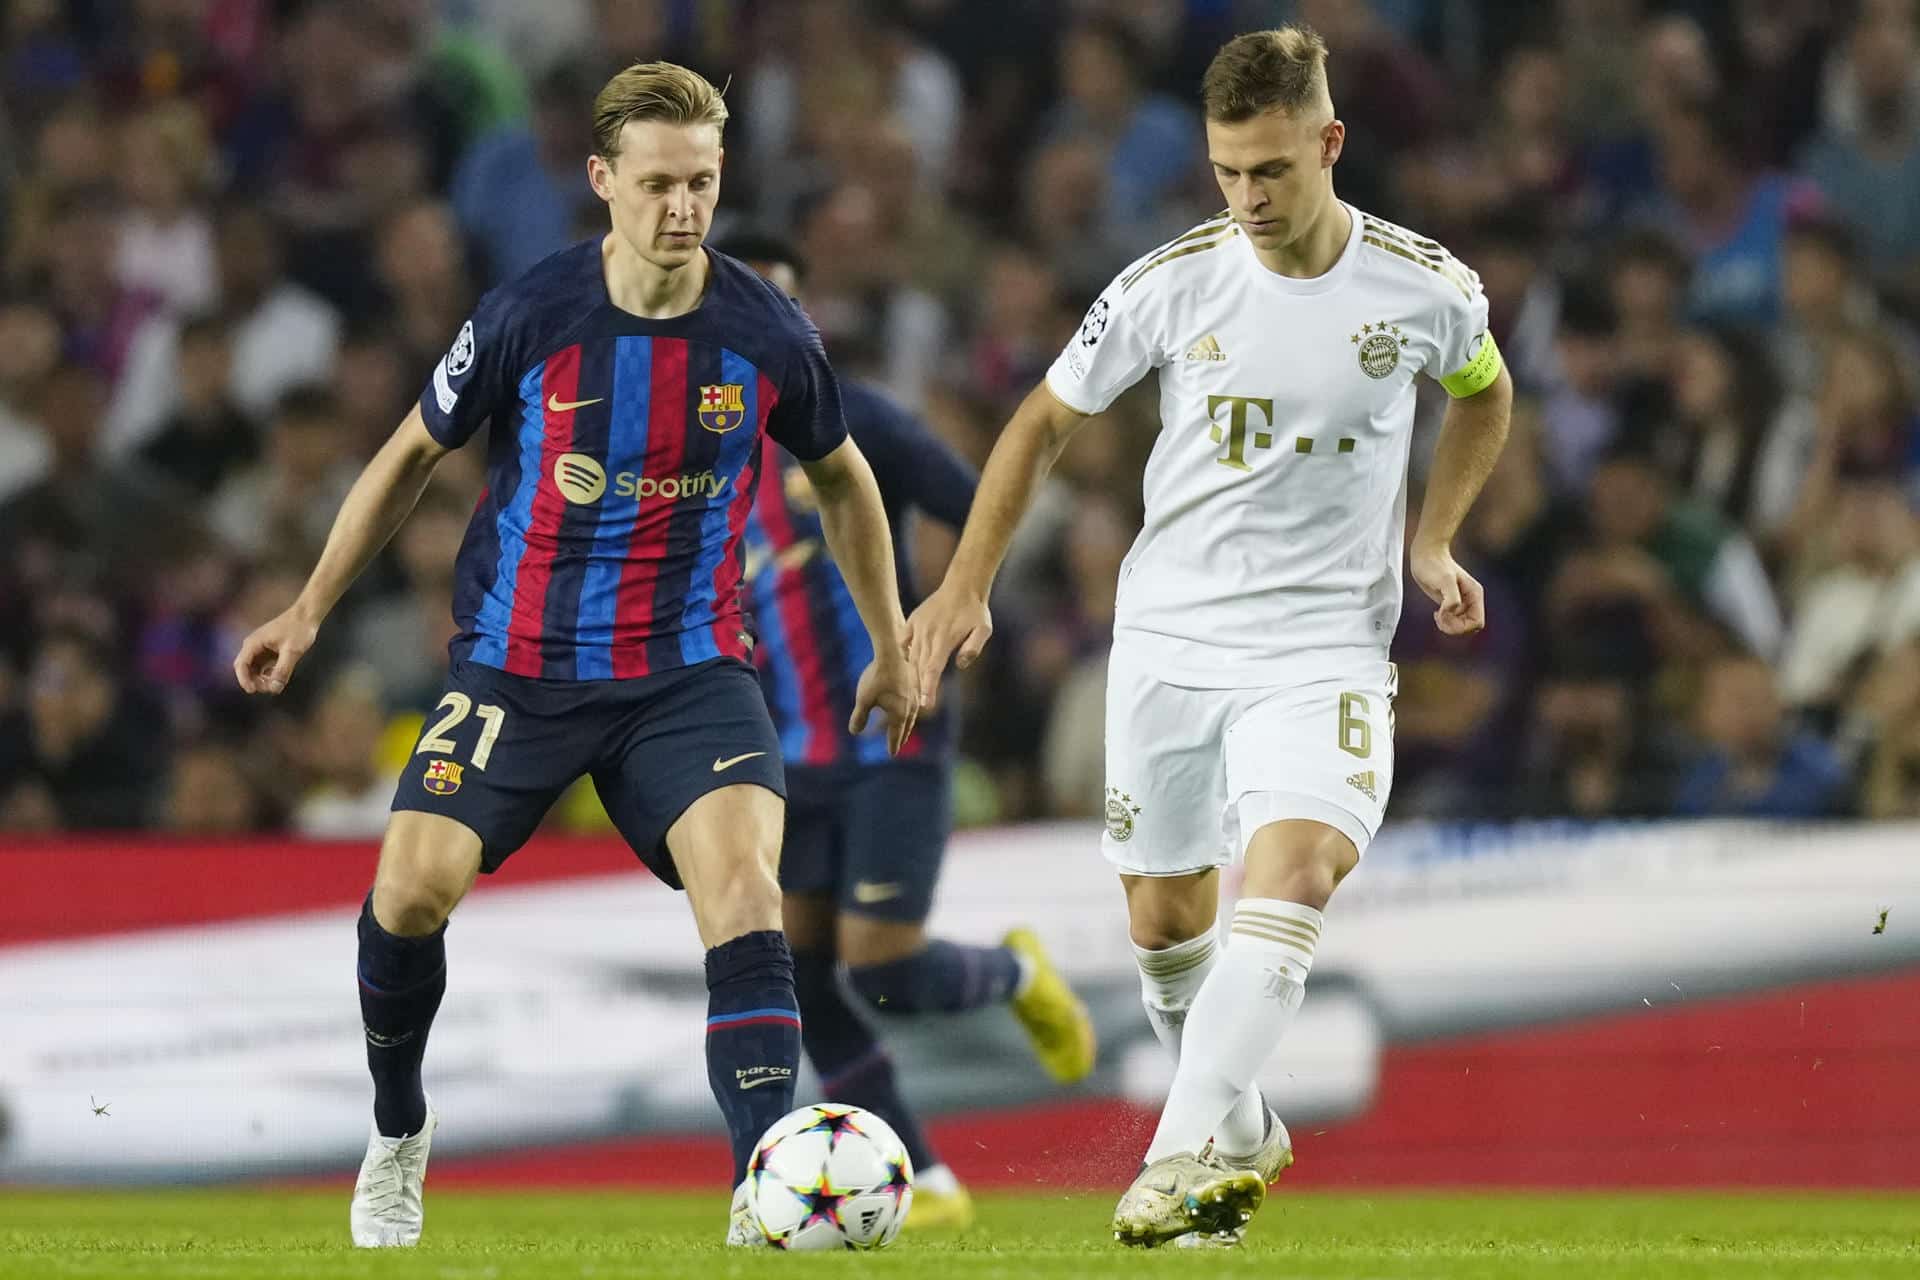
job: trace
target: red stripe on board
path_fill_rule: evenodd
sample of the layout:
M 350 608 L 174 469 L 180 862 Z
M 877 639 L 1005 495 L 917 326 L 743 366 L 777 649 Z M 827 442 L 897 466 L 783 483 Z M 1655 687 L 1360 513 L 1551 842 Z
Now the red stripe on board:
M 556 399 L 567 403 L 576 399 L 581 352 L 577 343 L 547 357 L 540 389 L 544 432 L 540 474 L 530 479 L 536 484 L 526 536 L 526 549 L 518 567 L 507 638 L 505 669 L 513 674 L 537 678 L 543 671 L 542 637 L 545 630 L 546 599 L 566 504 L 553 475 L 560 456 L 571 450 L 574 412 L 554 413 L 545 407 Z
M 777 558 L 772 591 L 799 685 L 800 715 L 809 728 L 804 749 L 799 760 L 789 759 L 788 764 L 821 764 L 831 762 L 837 754 L 839 724 L 827 692 L 829 687 L 810 605 L 811 595 L 804 578 L 808 565 L 778 565 L 778 557 L 795 543 L 796 536 L 786 498 L 784 467 L 770 463 L 763 468 L 758 511 Z
M 375 841 L 217 840 L 135 836 L 92 837 L 72 836 L 52 838 L 10 837 L 0 851 L 0 947 L 144 929 L 227 922 L 312 910 L 355 909 L 372 883 L 378 847 Z M 536 838 L 495 875 L 478 877 L 476 893 L 587 876 L 645 872 L 622 841 L 610 838 Z
M 1364 1117 L 1342 1124 L 1292 1123 L 1301 1162 L 1283 1180 L 1282 1191 L 1368 1187 L 1661 1188 L 1920 1188 L 1920 1019 L 1920 970 L 1888 976 L 1823 983 L 1568 1024 L 1391 1048 L 1384 1054 L 1376 1106 Z M 1126 1102 L 1097 1100 L 935 1119 L 928 1127 L 931 1141 L 963 1181 L 978 1187 L 1119 1187 L 1132 1178 L 1158 1116 Z M 719 1138 L 678 1136 L 593 1143 L 434 1164 L 436 1185 L 723 1186 L 729 1162 Z
M 616 597 L 612 642 L 612 665 L 615 678 L 636 677 L 649 672 L 645 643 L 654 626 L 654 595 L 677 498 L 638 497 L 635 520 Z M 687 425 L 688 347 L 685 339 L 652 337 L 647 446 L 640 470 L 643 477 L 677 477 L 683 468 Z

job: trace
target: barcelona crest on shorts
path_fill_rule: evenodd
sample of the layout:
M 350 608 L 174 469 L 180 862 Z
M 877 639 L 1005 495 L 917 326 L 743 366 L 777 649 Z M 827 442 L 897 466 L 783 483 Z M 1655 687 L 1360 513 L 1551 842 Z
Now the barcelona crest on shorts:
M 438 795 L 451 795 L 459 789 L 462 781 L 462 766 L 458 763 L 441 759 L 433 759 L 428 763 L 422 779 L 423 787 L 431 793 Z
M 701 386 L 698 416 L 701 427 L 716 433 L 726 433 L 742 425 L 746 416 L 743 384 L 722 384 Z

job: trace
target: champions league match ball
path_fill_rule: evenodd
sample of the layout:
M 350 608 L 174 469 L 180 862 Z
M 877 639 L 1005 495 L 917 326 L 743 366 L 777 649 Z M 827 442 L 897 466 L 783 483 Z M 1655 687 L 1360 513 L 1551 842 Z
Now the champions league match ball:
M 772 1247 L 796 1251 L 880 1249 L 895 1240 L 911 1206 L 913 1172 L 908 1154 L 895 1132 L 875 1114 L 849 1105 L 824 1102 L 798 1108 L 771 1126 L 756 1146 L 747 1173 L 747 1205 Z

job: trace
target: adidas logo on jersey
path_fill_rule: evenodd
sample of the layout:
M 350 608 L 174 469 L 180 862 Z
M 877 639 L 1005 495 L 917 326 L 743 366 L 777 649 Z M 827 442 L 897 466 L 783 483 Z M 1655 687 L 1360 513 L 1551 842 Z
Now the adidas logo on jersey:
M 1183 360 L 1190 362 L 1224 362 L 1227 358 L 1216 337 L 1209 334 L 1187 350 Z
M 1362 793 L 1371 801 L 1377 802 L 1377 795 L 1374 771 L 1368 770 L 1347 777 L 1346 782 Z

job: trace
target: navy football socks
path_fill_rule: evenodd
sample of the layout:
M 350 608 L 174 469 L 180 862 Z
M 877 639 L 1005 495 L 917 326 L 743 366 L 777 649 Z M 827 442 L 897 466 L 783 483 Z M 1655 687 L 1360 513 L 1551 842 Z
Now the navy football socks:
M 431 935 L 414 938 L 391 935 L 374 920 L 369 893 L 358 922 L 358 983 L 370 1072 L 375 1086 L 374 1120 L 381 1135 L 397 1138 L 418 1133 L 425 1124 L 426 1102 L 420 1073 L 429 1030 L 446 988 L 445 925 Z
M 823 952 L 799 951 L 794 954 L 796 988 L 803 1020 L 803 1045 L 820 1080 L 824 1099 L 860 1107 L 883 1119 L 903 1141 L 916 1171 L 931 1168 L 938 1162 L 899 1090 L 893 1061 L 863 1018 L 846 998 L 838 976 L 835 957 Z
M 888 963 L 849 968 L 849 979 L 855 992 L 882 1013 L 957 1013 L 1009 1001 L 1019 986 L 1022 972 L 1015 954 L 1006 946 L 968 946 L 934 938 L 916 953 Z
M 710 1085 L 726 1121 L 733 1142 L 733 1186 L 743 1182 L 753 1150 L 765 1130 L 792 1109 L 801 1042 L 801 1022 L 795 991 L 794 959 L 782 932 L 767 930 L 744 934 L 707 951 L 705 962 L 709 999 L 706 1045 Z

